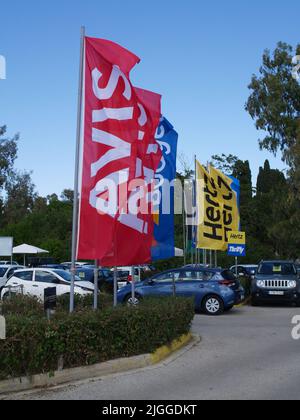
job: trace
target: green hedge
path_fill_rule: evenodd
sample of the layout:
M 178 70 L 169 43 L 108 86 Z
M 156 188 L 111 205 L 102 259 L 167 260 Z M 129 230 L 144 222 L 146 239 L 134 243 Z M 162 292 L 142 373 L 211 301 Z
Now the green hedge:
M 168 298 L 164 299 L 146 300 L 138 307 L 130 308 L 122 306 L 115 309 L 105 308 L 95 312 L 81 307 L 81 311 L 70 315 L 66 312 L 59 310 L 49 323 L 37 310 L 26 317 L 20 309 L 18 314 L 11 314 L 11 311 L 7 311 L 7 339 L 0 342 L 0 379 L 57 371 L 59 361 L 63 360 L 64 368 L 76 367 L 89 365 L 121 357 L 125 357 L 152 352 L 157 348 L 168 343 L 189 331 L 194 314 L 194 305 L 192 300 L 177 298 Z
M 22 315 L 27 317 L 38 316 L 44 316 L 44 307 L 37 298 L 26 295 L 16 295 L 12 294 L 11 298 L 5 300 L 0 303 L 0 313 L 5 316 L 10 315 Z M 74 300 L 75 311 L 80 312 L 91 309 L 94 303 L 94 295 L 89 295 L 83 296 L 75 295 Z M 68 295 L 65 295 L 57 297 L 57 307 L 56 309 L 58 313 L 62 312 L 64 313 L 69 311 L 70 299 Z M 111 295 L 103 294 L 98 294 L 98 308 L 101 309 L 112 307 L 113 303 L 113 298 Z

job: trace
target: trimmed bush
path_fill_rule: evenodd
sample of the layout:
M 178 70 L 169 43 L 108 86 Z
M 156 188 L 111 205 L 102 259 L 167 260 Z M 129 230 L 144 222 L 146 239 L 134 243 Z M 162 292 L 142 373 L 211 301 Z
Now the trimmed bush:
M 94 297 L 93 295 L 79 296 L 81 295 L 74 295 L 74 306 L 76 312 L 80 312 L 84 310 L 88 310 L 93 307 Z M 98 308 L 101 309 L 112 307 L 113 303 L 113 295 L 107 294 L 102 293 L 98 295 Z M 57 311 L 68 312 L 70 303 L 69 299 L 70 299 L 68 295 L 64 295 L 57 298 Z
M 25 317 L 30 317 L 34 316 L 41 317 L 44 315 L 44 309 L 43 305 L 37 298 L 26 295 L 16 294 L 12 294 L 11 297 L 0 302 L 0 312 L 3 316 L 14 315 L 21 315 Z
M 152 352 L 161 346 L 167 344 L 184 334 L 189 332 L 194 315 L 194 307 L 193 300 L 178 298 L 167 298 L 163 299 L 147 299 L 137 307 L 130 308 L 125 306 L 120 306 L 116 309 L 108 308 L 97 311 L 84 309 L 71 315 L 66 312 L 58 311 L 55 317 L 48 322 L 43 316 L 37 316 L 37 312 L 28 317 L 21 314 L 7 315 L 7 339 L 0 342 L 0 379 L 43 373 L 54 372 L 63 359 L 64 368 L 84 366 L 122 357 L 127 357 Z

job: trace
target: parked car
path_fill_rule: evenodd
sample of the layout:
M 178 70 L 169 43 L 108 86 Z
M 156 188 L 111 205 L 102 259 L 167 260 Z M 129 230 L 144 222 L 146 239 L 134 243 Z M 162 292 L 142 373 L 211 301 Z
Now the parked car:
M 300 279 L 295 265 L 293 262 L 285 261 L 262 261 L 259 266 L 257 273 L 252 283 L 251 293 L 253 307 L 263 303 L 274 302 L 280 303 L 285 302 L 300 304 Z
M 76 262 L 75 265 L 77 267 L 89 266 L 90 264 L 87 262 Z M 61 264 L 69 268 L 70 270 L 72 266 L 72 262 L 65 262 L 61 263 Z
M 16 265 L 0 265 L 0 292 L 5 285 L 8 280 L 14 273 L 17 270 L 24 268 L 24 267 Z
M 17 270 L 7 282 L 1 293 L 1 300 L 9 297 L 11 293 L 19 294 L 20 293 L 37 297 L 39 300 L 44 301 L 44 289 L 56 286 L 57 296 L 68 295 L 70 292 L 71 273 L 63 270 L 54 270 L 38 268 L 33 269 L 29 269 Z M 90 294 L 94 291 L 94 287 L 91 283 L 83 281 L 78 277 L 76 277 L 75 286 L 75 294 L 82 295 L 86 295 Z
M 67 265 L 61 264 L 50 264 L 46 265 L 43 265 L 36 268 L 42 268 L 54 270 L 52 269 L 61 270 L 69 271 L 69 267 Z
M 114 283 L 113 273 L 108 269 L 103 268 L 99 268 L 98 271 L 98 286 L 99 290 L 108 292 L 112 292 L 113 290 L 113 281 Z M 95 267 L 93 266 L 81 266 L 83 267 L 78 267 L 76 271 L 76 274 L 80 279 L 94 284 L 94 271 Z M 120 287 L 124 284 L 120 285 L 119 283 L 119 287 Z
M 176 296 L 191 297 L 195 297 L 195 310 L 203 312 L 210 315 L 219 315 L 232 309 L 234 305 L 241 303 L 244 299 L 244 291 L 239 282 L 231 271 L 225 270 L 198 268 L 178 268 L 180 269 L 170 270 L 156 275 L 151 278 L 136 284 L 136 292 L 134 302 L 132 299 L 131 286 L 127 286 L 118 291 L 118 303 L 129 304 L 138 304 L 140 300 L 146 297 L 171 296 L 176 293 Z
M 118 273 L 118 278 L 122 279 L 122 280 L 124 283 L 131 282 L 132 278 L 132 267 L 128 266 L 129 267 L 118 267 L 117 270 L 119 274 Z M 134 278 L 135 282 L 136 282 L 140 281 L 143 268 L 139 267 L 135 267 L 134 270 Z M 115 269 L 110 270 L 113 272 L 114 270 Z
M 242 277 L 246 277 L 251 278 L 253 279 L 257 271 L 258 267 L 258 265 L 239 265 L 237 266 L 235 265 L 230 268 L 230 270 L 234 273 L 236 273 L 237 270 L 238 276 Z
M 258 268 L 258 265 L 235 265 L 230 268 L 230 269 L 234 274 L 238 273 L 238 277 L 245 290 L 246 295 L 248 298 L 251 294 L 251 285 L 252 281 L 254 278 Z
M 15 261 L 6 260 L 4 261 L 0 261 L 0 265 L 11 265 L 18 266 L 19 264 Z

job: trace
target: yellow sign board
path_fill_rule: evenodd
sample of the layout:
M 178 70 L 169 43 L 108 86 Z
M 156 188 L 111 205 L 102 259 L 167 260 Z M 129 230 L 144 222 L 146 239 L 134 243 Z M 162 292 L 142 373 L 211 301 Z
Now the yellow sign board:
M 244 232 L 233 231 L 228 234 L 228 242 L 229 244 L 244 245 L 246 244 L 246 233 Z

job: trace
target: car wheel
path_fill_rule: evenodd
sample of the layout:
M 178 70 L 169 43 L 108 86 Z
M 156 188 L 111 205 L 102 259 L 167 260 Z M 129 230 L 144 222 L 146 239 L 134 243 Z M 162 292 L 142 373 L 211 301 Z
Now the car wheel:
M 212 295 L 211 296 L 207 296 L 204 300 L 202 306 L 203 311 L 208 315 L 215 316 L 221 315 L 224 311 L 224 304 L 222 300 L 218 296 Z
M 10 293 L 12 294 L 8 293 L 5 293 L 3 296 L 2 300 L 4 301 L 10 299 L 10 297 L 14 294 Z
M 139 305 L 142 299 L 141 295 L 135 294 L 135 298 L 133 299 L 131 294 L 125 297 L 124 302 L 127 306 L 135 306 Z

